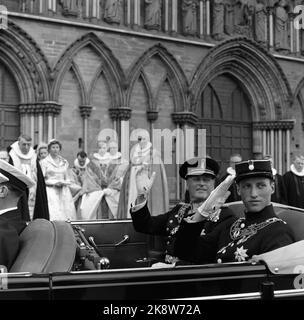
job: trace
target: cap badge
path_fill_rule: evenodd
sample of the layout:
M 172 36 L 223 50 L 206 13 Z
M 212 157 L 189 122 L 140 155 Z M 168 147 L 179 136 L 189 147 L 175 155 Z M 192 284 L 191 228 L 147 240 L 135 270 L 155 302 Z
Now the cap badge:
M 205 165 L 205 159 L 201 159 L 200 168 L 204 170 L 205 170 L 206 166 Z
M 249 166 L 248 167 L 250 171 L 254 170 L 254 166 L 253 161 L 249 161 Z

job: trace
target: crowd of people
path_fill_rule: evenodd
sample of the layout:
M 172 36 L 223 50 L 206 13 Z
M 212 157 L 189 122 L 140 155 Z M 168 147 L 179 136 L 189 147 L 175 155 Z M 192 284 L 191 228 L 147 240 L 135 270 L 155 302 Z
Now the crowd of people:
M 151 172 L 157 170 L 158 176 L 151 194 L 150 209 L 152 213 L 158 214 L 159 210 L 167 210 L 169 206 L 168 188 L 164 166 L 160 159 L 155 165 L 153 161 L 158 154 L 149 140 L 149 136 L 144 131 L 138 132 L 137 142 L 130 151 L 131 157 L 130 162 L 124 159 L 118 149 L 118 144 L 116 140 L 98 141 L 98 149 L 88 155 L 85 151 L 78 152 L 72 165 L 61 155 L 63 146 L 59 140 L 53 139 L 47 143 L 32 146 L 32 138 L 22 133 L 17 141 L 6 149 L 0 150 L 0 158 L 14 166 L 34 181 L 34 185 L 24 191 L 18 203 L 18 208 L 24 221 L 30 221 L 36 218 L 43 218 L 51 220 L 85 220 L 108 219 L 123 219 L 130 218 L 129 209 L 137 194 L 134 186 L 136 170 L 143 164 L 149 167 Z

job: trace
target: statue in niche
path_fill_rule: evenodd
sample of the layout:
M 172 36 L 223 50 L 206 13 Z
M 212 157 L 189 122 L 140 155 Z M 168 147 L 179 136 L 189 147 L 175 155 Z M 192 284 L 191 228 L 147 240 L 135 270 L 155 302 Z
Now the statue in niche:
M 62 14 L 65 16 L 78 16 L 79 11 L 78 8 L 78 2 L 82 2 L 78 0 L 60 0 L 59 3 L 62 6 L 63 10 Z
M 119 24 L 121 20 L 121 0 L 107 0 L 105 1 L 104 20 L 109 23 L 114 23 Z
M 161 26 L 161 0 L 145 0 L 145 18 L 144 25 L 147 29 L 152 30 L 159 30 Z
M 288 31 L 289 22 L 288 19 L 288 5 L 286 1 L 287 0 L 280 0 L 275 8 L 275 48 L 280 51 L 284 51 L 289 50 Z
M 183 0 L 182 2 L 182 6 L 183 26 L 183 33 L 186 35 L 195 35 L 197 31 L 197 1 L 195 0 Z
M 235 25 L 244 25 L 244 18 L 245 14 L 244 13 L 245 5 L 242 0 L 237 0 L 234 5 L 234 19 Z
M 266 41 L 266 31 L 267 15 L 266 8 L 263 0 L 258 0 L 256 1 L 255 10 L 255 40 L 260 43 L 265 43 Z
M 234 30 L 234 6 L 231 0 L 226 0 L 224 6 L 224 32 L 229 35 L 232 35 Z
M 18 2 L 20 2 L 20 8 L 21 12 L 28 12 L 33 13 L 35 9 L 34 8 L 35 4 L 35 0 L 23 0 Z
M 212 14 L 212 35 L 215 40 L 221 40 L 223 39 L 224 31 L 224 5 L 223 0 L 214 0 Z
M 244 36 L 252 38 L 253 34 L 253 24 L 254 8 L 255 10 L 254 5 L 252 1 L 244 0 L 237 0 L 234 4 L 234 33 L 236 34 L 240 34 Z

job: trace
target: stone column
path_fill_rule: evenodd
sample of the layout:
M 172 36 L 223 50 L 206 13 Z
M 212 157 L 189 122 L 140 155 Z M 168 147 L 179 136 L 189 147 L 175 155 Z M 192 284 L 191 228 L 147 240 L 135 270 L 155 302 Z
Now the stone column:
M 266 149 L 266 135 L 264 136 L 264 131 L 257 129 L 254 126 L 252 135 L 253 139 L 253 154 L 255 159 L 259 159 L 262 156 L 265 149 L 264 150 L 264 139 L 265 137 L 265 147 Z
M 288 13 L 289 18 L 289 22 L 290 36 L 290 52 L 293 53 L 294 51 L 294 37 L 295 33 L 294 24 L 294 14 L 291 12 Z
M 286 171 L 289 171 L 290 169 L 290 141 L 291 143 L 290 138 L 290 130 L 287 130 L 286 133 L 286 142 L 285 140 L 286 146 Z
M 29 135 L 33 140 L 34 142 L 34 129 L 35 131 L 34 124 L 35 104 L 36 103 L 28 103 L 24 104 L 20 104 L 19 107 L 20 119 L 21 125 L 20 123 L 21 129 L 21 133 Z
M 152 145 L 154 145 L 153 137 L 154 123 L 158 118 L 158 111 L 156 110 L 148 110 L 147 113 L 147 118 L 150 124 L 150 134 Z
M 89 17 L 90 19 L 90 0 L 85 0 L 85 4 L 84 2 L 85 8 L 85 15 L 84 17 L 88 19 Z
M 56 118 L 58 114 L 60 114 L 61 109 L 61 105 L 54 101 L 46 101 L 48 102 L 44 102 L 44 114 L 46 115 L 47 129 L 47 135 L 46 133 L 47 141 L 48 141 L 54 138 L 56 138 Z
M 169 31 L 169 0 L 165 0 L 164 9 L 165 13 L 164 17 L 165 15 L 164 31 L 167 32 Z
M 210 23 L 211 19 L 210 18 L 211 14 L 210 9 L 210 1 L 208 0 L 206 2 L 206 36 L 210 36 Z
M 179 158 L 180 163 L 182 163 L 186 160 L 194 157 L 195 152 L 194 147 L 195 135 L 195 131 L 198 119 L 196 114 L 192 112 L 188 111 L 184 111 L 182 112 L 176 112 L 171 114 L 172 120 L 176 124 L 178 128 L 182 129 L 183 140 L 178 148 L 180 149 L 175 152 Z M 186 186 L 184 182 L 181 189 L 177 195 L 178 198 L 183 199 L 184 197 Z M 177 185 L 180 186 L 180 179 L 178 169 L 177 170 Z
M 172 18 L 171 31 L 172 35 L 175 35 L 177 32 L 177 25 L 178 9 L 178 5 L 177 0 L 172 0 Z
M 202 38 L 204 37 L 204 24 L 205 20 L 204 15 L 205 11 L 204 13 L 204 0 L 200 0 L 199 3 L 199 37 Z
M 127 160 L 129 160 L 129 134 L 130 136 L 129 127 L 129 121 L 131 117 L 131 112 L 133 111 L 129 108 L 125 107 L 117 108 L 110 108 L 109 110 L 111 119 L 113 120 L 114 126 L 114 130 L 116 131 L 119 138 L 120 152 L 121 152 L 123 157 Z
M 90 117 L 91 113 L 93 107 L 89 105 L 81 105 L 80 107 L 79 105 L 80 113 L 80 114 L 83 120 L 83 149 L 86 153 L 88 149 L 88 118 Z
M 134 25 L 136 29 L 140 26 L 140 0 L 134 0 Z
M 268 23 L 268 36 L 269 42 L 268 44 L 270 48 L 273 48 L 274 46 L 274 17 L 273 19 L 274 13 L 274 8 L 272 7 L 267 7 Z
M 131 24 L 131 0 L 127 0 L 127 10 L 126 21 L 128 26 L 132 25 Z

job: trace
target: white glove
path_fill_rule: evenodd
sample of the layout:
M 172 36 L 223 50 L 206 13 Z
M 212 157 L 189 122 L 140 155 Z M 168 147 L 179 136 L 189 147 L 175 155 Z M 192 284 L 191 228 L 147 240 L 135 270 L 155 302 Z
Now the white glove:
M 229 197 L 230 193 L 228 190 L 234 181 L 235 176 L 233 175 L 228 175 L 225 180 L 214 189 L 204 203 L 197 209 L 200 214 L 205 218 L 212 221 L 216 221 L 219 219 L 220 209 L 225 202 L 228 197 Z
M 111 189 L 107 188 L 106 187 L 103 191 L 105 196 L 107 196 L 111 195 L 112 192 Z
M 149 179 L 148 168 L 145 166 L 141 166 L 138 170 L 136 174 L 136 184 L 138 195 L 147 195 L 149 192 L 153 184 L 155 177 L 156 173 L 154 171 L 152 174 L 150 178 Z

